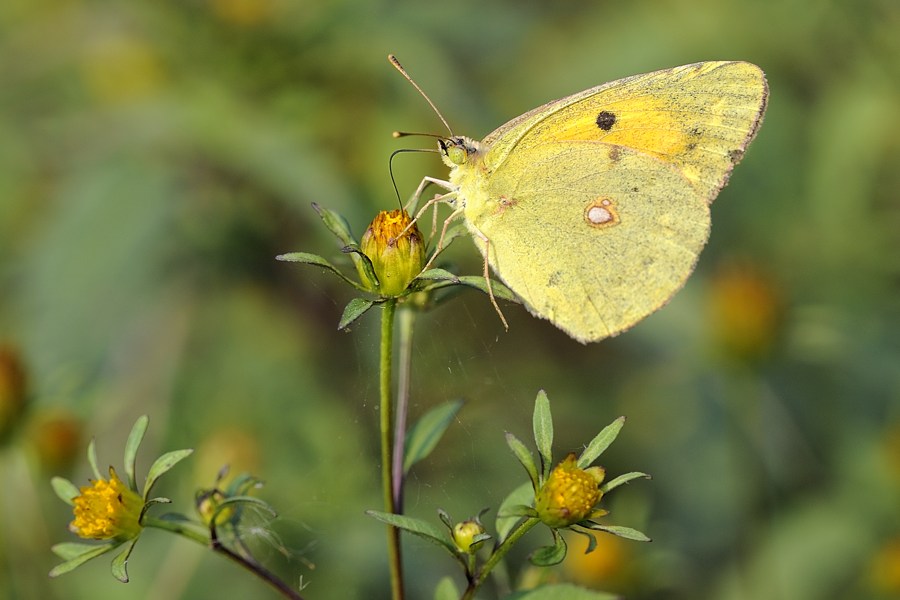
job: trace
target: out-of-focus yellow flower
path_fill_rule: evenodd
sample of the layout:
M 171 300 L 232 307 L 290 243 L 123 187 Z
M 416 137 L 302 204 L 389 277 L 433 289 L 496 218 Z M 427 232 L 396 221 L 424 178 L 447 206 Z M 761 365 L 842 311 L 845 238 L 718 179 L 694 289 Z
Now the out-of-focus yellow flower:
M 378 282 L 372 281 L 358 263 L 357 266 L 361 281 L 369 286 L 371 291 L 384 296 L 397 296 L 404 292 L 410 283 L 421 271 L 425 262 L 425 246 L 416 224 L 408 228 L 412 220 L 405 210 L 398 209 L 391 211 L 380 211 L 361 238 L 360 249 L 371 260 Z
M 621 584 L 631 570 L 631 558 L 628 543 L 624 540 L 615 536 L 603 536 L 597 540 L 597 547 L 591 552 L 586 554 L 587 540 L 582 536 L 569 536 L 571 551 L 567 554 L 563 567 L 568 579 L 582 586 L 609 591 L 618 591 Z
M 161 86 L 164 76 L 162 63 L 154 48 L 143 40 L 122 35 L 101 37 L 90 45 L 83 61 L 82 69 L 85 82 L 92 95 L 100 101 L 109 104 L 119 104 L 144 98 L 153 93 Z
M 875 591 L 888 597 L 900 597 L 900 538 L 891 539 L 877 551 L 869 566 L 869 579 L 871 588 Z
M 0 346 L 0 440 L 12 430 L 19 421 L 25 410 L 27 394 L 27 378 L 25 368 L 18 353 L 10 346 Z
M 94 481 L 91 485 L 80 487 L 81 494 L 73 499 L 75 518 L 70 525 L 70 530 L 85 539 L 106 540 L 110 539 L 125 540 L 131 539 L 140 534 L 142 527 L 139 521 L 144 504 L 142 498 L 121 481 L 112 467 L 109 468 L 109 480 L 101 479 Z
M 273 0 L 211 0 L 211 7 L 214 14 L 224 21 L 242 27 L 252 27 L 263 23 L 269 20 L 274 16 L 276 4 Z
M 606 473 L 602 467 L 590 467 L 585 470 L 578 468 L 576 455 L 572 452 L 552 470 L 549 477 L 540 490 L 535 499 L 535 508 L 541 521 L 553 528 L 566 527 L 590 517 L 594 507 L 601 497 L 599 487 Z
M 753 360 L 765 356 L 770 350 L 777 336 L 783 314 L 783 305 L 777 288 L 771 279 L 755 268 L 744 265 L 724 265 L 713 277 L 709 297 L 712 331 L 717 344 L 735 358 Z

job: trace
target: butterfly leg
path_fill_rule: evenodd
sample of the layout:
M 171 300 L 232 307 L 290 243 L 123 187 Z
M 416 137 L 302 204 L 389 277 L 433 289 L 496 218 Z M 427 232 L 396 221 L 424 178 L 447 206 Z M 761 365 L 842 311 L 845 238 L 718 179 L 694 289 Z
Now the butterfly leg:
M 422 271 L 427 270 L 438 255 L 444 249 L 443 245 L 447 231 L 451 222 L 455 220 L 463 211 L 464 207 L 460 206 L 453 211 L 444 221 L 439 239 L 434 251 Z M 444 198 L 451 194 L 447 194 L 442 197 L 437 196 L 431 201 L 435 203 L 440 198 Z
M 408 211 L 416 211 L 418 203 L 427 186 L 433 184 L 438 186 L 450 192 L 455 191 L 455 187 L 447 181 L 427 176 L 421 180 L 421 181 L 414 193 L 412 195 L 404 208 Z M 434 203 L 429 201 L 426 205 L 428 206 Z M 422 214 L 420 210 L 418 214 Z
M 490 247 L 490 239 L 473 226 L 471 229 L 474 235 L 484 242 L 484 250 L 483 254 L 484 264 L 483 275 L 485 279 L 489 297 L 494 308 L 503 324 L 504 328 L 508 331 L 509 327 L 504 315 L 501 310 L 494 296 L 491 282 L 488 259 Z

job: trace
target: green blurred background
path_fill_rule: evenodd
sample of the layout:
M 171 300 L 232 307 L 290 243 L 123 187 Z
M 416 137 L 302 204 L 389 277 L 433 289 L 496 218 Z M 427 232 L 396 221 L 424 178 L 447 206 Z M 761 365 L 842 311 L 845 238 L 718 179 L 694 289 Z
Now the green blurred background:
M 637 598 L 752 600 L 900 597 L 900 35 L 900 7 L 895 0 L 714 0 L 639 2 L 388 2 L 257 0 L 130 1 L 3 0 L 0 11 L 0 336 L 7 367 L 20 361 L 27 373 L 28 406 L 9 414 L 0 460 L 0 599 L 269 598 L 275 595 L 237 568 L 188 542 L 150 530 L 130 560 L 131 583 L 124 587 L 109 576 L 106 557 L 52 581 L 50 544 L 74 538 L 65 528 L 72 515 L 46 484 L 53 473 L 87 481 L 84 447 L 96 435 L 101 464 L 120 465 L 125 436 L 137 414 L 152 417 L 138 470 L 166 449 L 198 448 L 156 488 L 189 512 L 194 488 L 210 485 L 222 463 L 253 471 L 268 483 L 260 494 L 281 512 L 246 531 L 262 559 L 313 598 L 386 598 L 387 584 L 383 528 L 362 514 L 379 506 L 377 435 L 377 313 L 368 314 L 349 335 L 334 330 L 351 291 L 323 271 L 274 261 L 278 253 L 303 249 L 339 259 L 339 250 L 309 205 L 314 201 L 344 214 L 359 236 L 377 210 L 396 206 L 387 166 L 390 151 L 431 141 L 391 139 L 392 129 L 443 132 L 428 106 L 384 59 L 393 51 L 443 111 L 456 132 L 480 138 L 505 121 L 542 103 L 615 78 L 701 60 L 742 59 L 760 64 L 772 93 L 764 126 L 713 209 L 713 234 L 693 278 L 668 306 L 620 337 L 585 347 L 514 305 L 505 307 L 511 330 L 505 333 L 485 296 L 468 291 L 417 321 L 412 418 L 445 400 L 464 398 L 467 404 L 437 451 L 415 469 L 408 488 L 408 513 L 436 521 L 437 506 L 462 519 L 498 502 L 525 477 L 503 443 L 504 429 L 527 438 L 534 393 L 545 387 L 555 410 L 557 452 L 575 450 L 620 413 L 629 422 L 603 461 L 610 473 L 647 470 L 655 479 L 634 483 L 610 496 L 611 522 L 644 529 L 655 541 L 644 545 L 604 538 L 596 553 L 571 559 L 547 573 L 512 571 L 512 578 L 572 580 Z M 435 581 L 455 569 L 439 550 L 418 539 L 405 540 L 410 598 L 429 598 Z M 446 175 L 435 155 L 403 155 L 393 165 L 404 197 L 423 175 Z M 446 254 L 465 273 L 480 274 L 481 260 L 468 240 L 458 240 Z M 550 540 L 543 531 L 526 537 L 527 550 Z

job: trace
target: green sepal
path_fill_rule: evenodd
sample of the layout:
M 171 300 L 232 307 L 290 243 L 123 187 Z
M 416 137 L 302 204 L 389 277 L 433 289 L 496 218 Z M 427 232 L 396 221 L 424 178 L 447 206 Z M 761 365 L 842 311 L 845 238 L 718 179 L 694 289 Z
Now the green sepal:
M 54 491 L 60 499 L 70 505 L 74 504 L 73 499 L 81 494 L 78 487 L 74 485 L 71 481 L 62 477 L 54 476 L 51 480 L 50 484 Z
M 519 507 L 532 510 L 529 505 L 533 503 L 535 492 L 530 482 L 525 482 L 510 492 L 500 505 L 498 509 L 497 517 L 495 521 L 495 528 L 497 533 L 498 541 L 502 543 L 514 528 L 519 521 L 525 516 L 524 511 L 520 511 Z
M 124 452 L 124 466 L 127 479 L 127 483 L 130 489 L 137 490 L 135 473 L 136 465 L 136 456 L 140 445 L 147 429 L 149 422 L 149 417 L 146 415 L 142 415 L 136 421 L 127 439 Z
M 351 300 L 345 307 L 337 328 L 340 331 L 344 331 L 377 303 L 369 299 L 358 297 Z
M 96 439 L 92 438 L 88 445 L 87 452 L 87 456 L 89 464 L 90 465 L 96 481 L 103 479 L 98 467 L 95 440 Z
M 111 571 L 113 576 L 122 583 L 128 583 L 129 579 L 127 571 L 127 562 L 139 538 L 136 537 L 126 542 L 123 551 L 114 558 L 111 564 Z
M 304 252 L 293 252 L 275 256 L 276 260 L 287 262 L 297 262 L 321 267 L 337 275 L 348 284 L 361 291 L 369 291 L 355 281 L 349 278 L 334 265 L 324 258 L 315 254 Z
M 597 545 L 597 540 L 595 536 L 588 530 L 580 528 L 578 526 L 574 526 L 569 529 L 574 532 L 587 538 L 588 542 L 588 545 L 584 553 L 584 554 L 588 554 L 592 552 L 596 549 Z
M 139 523 L 143 524 L 145 514 L 146 514 L 151 507 L 160 504 L 169 504 L 173 501 L 171 499 L 163 497 L 151 498 L 153 499 L 146 500 L 141 510 L 139 518 Z
M 562 536 L 556 529 L 550 529 L 554 539 L 554 545 L 539 548 L 530 554 L 528 558 L 531 563 L 536 566 L 543 567 L 552 566 L 558 564 L 564 560 L 567 550 L 566 542 Z
M 584 469 L 591 465 L 613 442 L 616 438 L 621 430 L 625 422 L 625 417 L 623 416 L 615 420 L 594 437 L 582 453 L 577 462 L 578 468 Z
M 648 542 L 653 541 L 643 533 L 635 529 L 623 526 L 603 525 L 589 521 L 579 523 L 580 526 L 593 530 L 602 531 L 627 539 L 635 541 Z
M 621 597 L 608 593 L 585 589 L 571 584 L 552 584 L 538 587 L 530 590 L 520 591 L 504 597 L 504 600 L 617 600 Z
M 454 526 L 454 523 L 450 515 L 444 510 L 438 507 L 437 512 L 440 520 L 452 531 Z
M 463 404 L 463 400 L 453 400 L 440 405 L 430 410 L 414 424 L 406 435 L 404 451 L 403 473 L 406 474 L 413 465 L 428 456 L 436 446 L 459 411 Z
M 537 468 L 533 456 L 526 446 L 515 435 L 510 432 L 506 432 L 505 436 L 507 444 L 515 456 L 526 470 L 532 485 L 532 491 L 536 494 L 540 486 L 541 480 L 539 478 Z
M 453 580 L 451 577 L 448 576 L 441 579 L 435 589 L 434 596 L 433 595 L 434 600 L 456 600 L 460 597 L 460 593 Z
M 49 577 L 56 577 L 71 571 L 88 561 L 104 554 L 120 546 L 122 542 L 108 542 L 101 545 L 70 543 L 63 543 L 52 546 L 51 550 L 66 561 L 54 567 L 49 573 Z
M 535 443 L 541 459 L 542 473 L 542 481 L 545 481 L 549 475 L 552 465 L 552 445 L 554 433 L 549 401 L 545 391 L 540 389 L 536 397 L 533 415 L 533 430 Z
M 642 472 L 631 472 L 619 476 L 601 485 L 599 489 L 604 494 L 618 487 L 635 479 L 643 478 L 647 479 L 651 479 L 651 476 Z
M 452 556 L 456 557 L 457 553 L 455 547 L 450 542 L 445 532 L 439 529 L 430 523 L 421 519 L 400 515 L 393 514 L 372 510 L 367 510 L 366 514 L 382 522 L 406 531 L 437 544 L 449 552 Z
M 153 486 L 161 475 L 167 472 L 179 462 L 191 454 L 193 449 L 183 449 L 165 453 L 161 456 L 151 465 L 146 478 L 143 493 L 143 498 L 146 501 Z
M 365 275 L 361 285 L 356 286 L 363 291 L 377 293 L 380 285 L 379 280 L 370 257 L 364 253 L 358 245 L 354 244 L 349 244 L 341 249 L 344 254 L 350 254 L 355 264 L 364 271 Z M 366 285 L 367 282 L 371 282 L 371 286 Z
M 353 237 L 348 223 L 344 217 L 338 213 L 329 209 L 324 208 L 316 203 L 312 203 L 312 207 L 319 215 L 325 225 L 340 241 L 345 246 L 358 244 L 357 240 Z

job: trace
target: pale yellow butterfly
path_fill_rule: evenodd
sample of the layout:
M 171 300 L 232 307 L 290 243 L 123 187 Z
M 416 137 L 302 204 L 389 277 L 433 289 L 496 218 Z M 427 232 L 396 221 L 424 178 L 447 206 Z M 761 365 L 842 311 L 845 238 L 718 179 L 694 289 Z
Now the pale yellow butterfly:
M 496 275 L 520 297 L 530 312 L 551 322 L 583 344 L 616 335 L 661 307 L 683 286 L 710 234 L 709 207 L 760 126 L 769 94 L 762 69 L 747 62 L 710 61 L 619 79 L 546 104 L 506 123 L 480 141 L 452 134 L 438 142 L 443 161 L 451 168 L 448 181 L 425 177 L 417 195 L 431 182 L 450 191 L 437 199 L 450 203 L 463 216 L 477 246 Z M 389 59 L 409 79 L 394 57 Z

